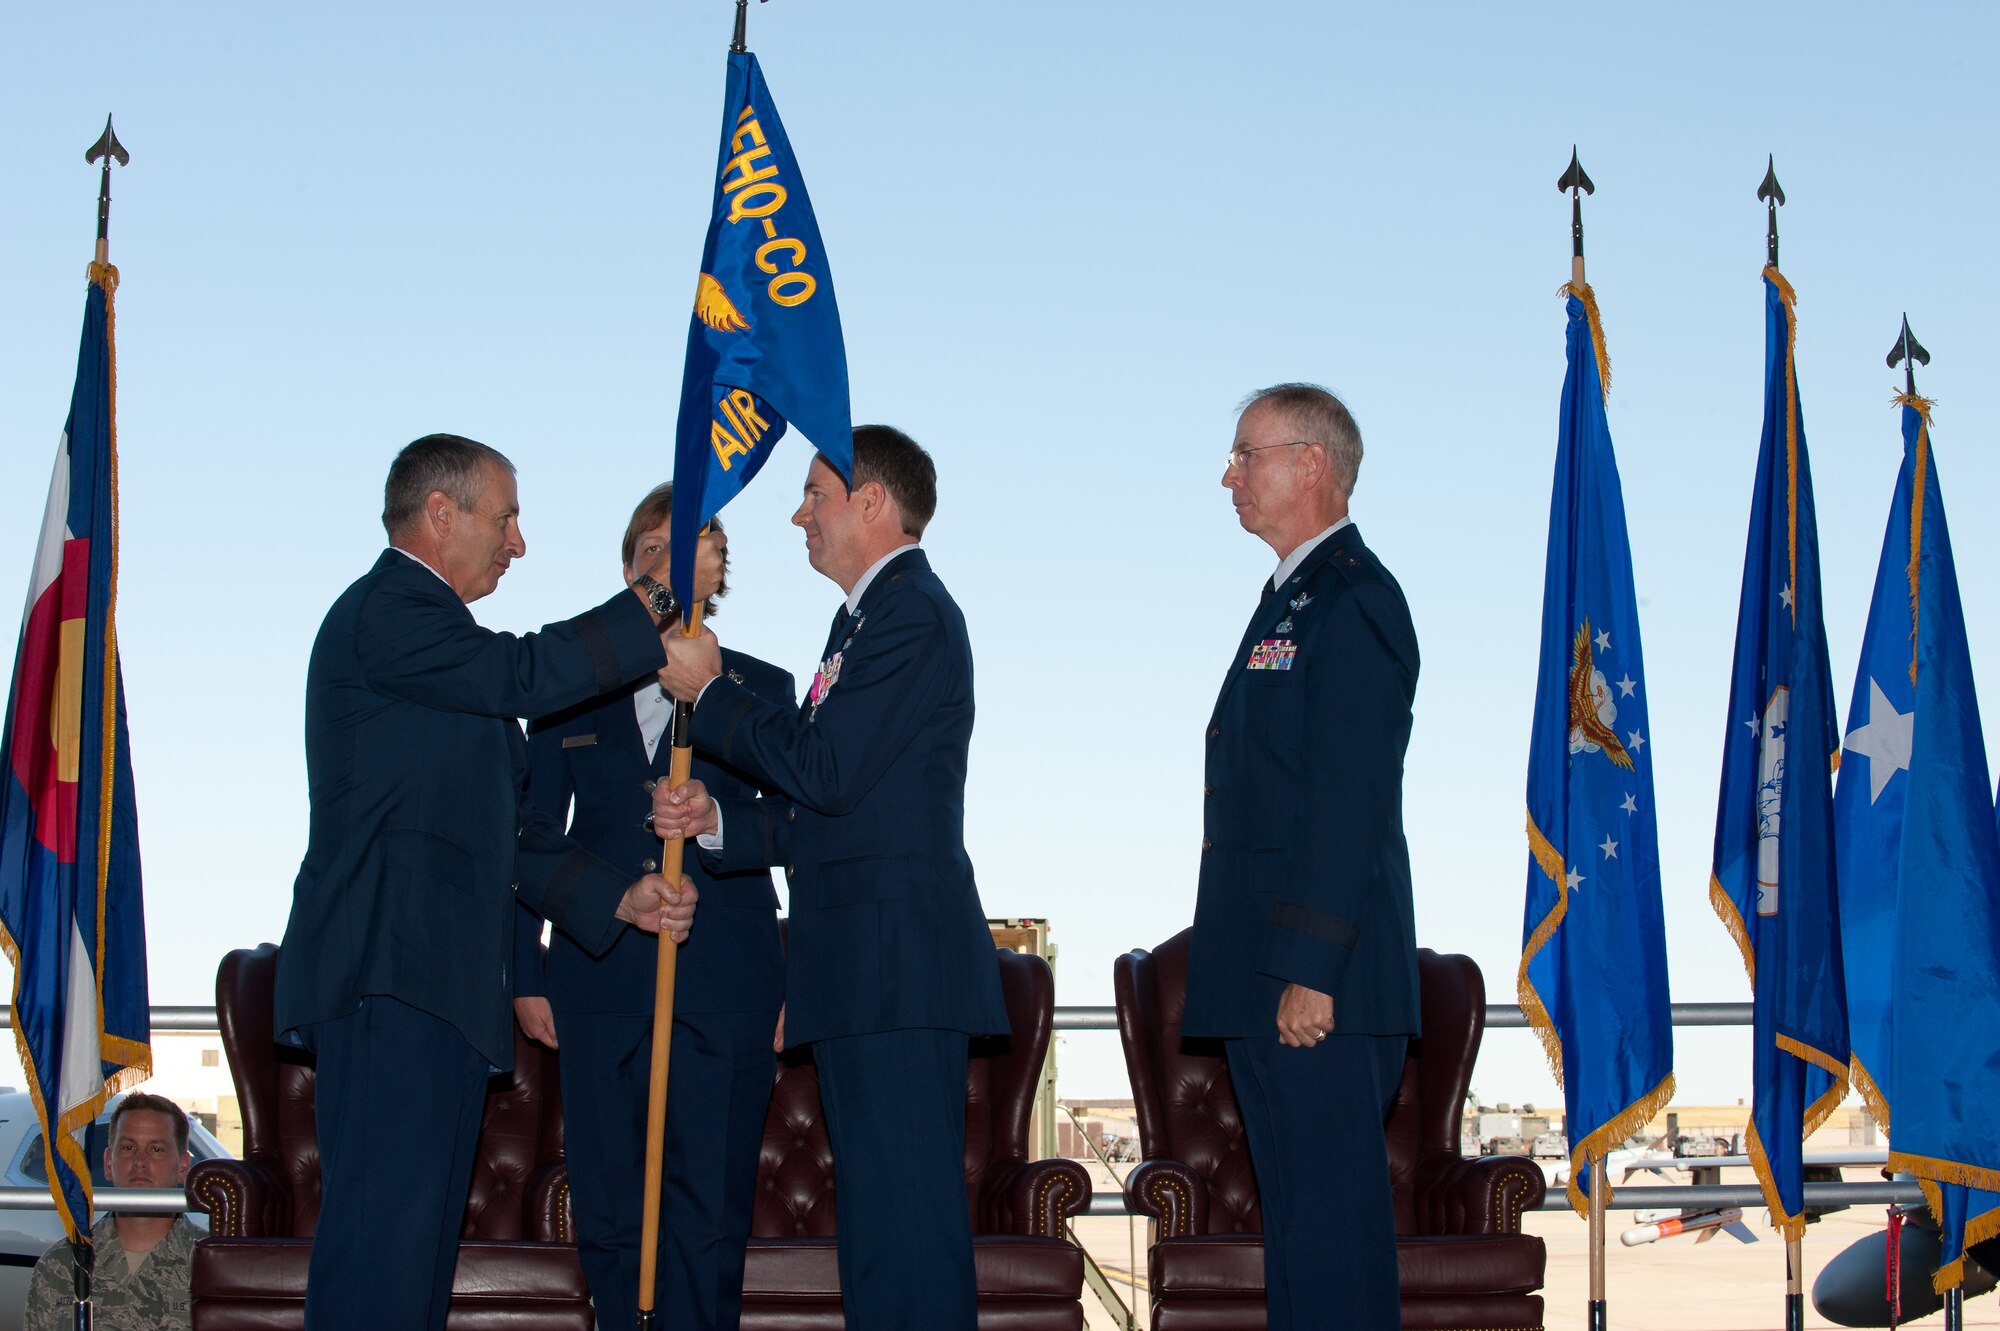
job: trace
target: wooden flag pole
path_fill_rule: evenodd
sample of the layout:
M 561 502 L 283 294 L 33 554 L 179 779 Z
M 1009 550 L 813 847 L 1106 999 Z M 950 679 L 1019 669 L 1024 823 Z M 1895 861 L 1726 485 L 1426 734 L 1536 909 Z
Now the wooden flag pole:
M 1604 1154 L 1600 1151 L 1593 1154 L 1590 1161 L 1589 1220 L 1589 1288 L 1588 1331 L 1606 1331 L 1607 1324 L 1605 1280 L 1605 1199 Z
M 654 1329 L 660 1216 L 664 1177 L 664 1129 L 677 969 L 678 946 L 663 927 L 658 941 L 645 1154 L 637 1322 L 638 1331 Z M 677 700 L 672 719 L 668 789 L 676 788 L 690 780 L 692 757 L 691 728 L 693 704 Z M 681 837 L 663 839 L 658 873 L 677 889 L 683 873 L 685 842 Z M 703 606 L 697 601 L 681 635 L 693 638 L 701 633 Z
M 1786 1286 L 1785 1331 L 1803 1331 L 1802 1237 L 1789 1237 L 1786 1242 L 1787 1277 Z

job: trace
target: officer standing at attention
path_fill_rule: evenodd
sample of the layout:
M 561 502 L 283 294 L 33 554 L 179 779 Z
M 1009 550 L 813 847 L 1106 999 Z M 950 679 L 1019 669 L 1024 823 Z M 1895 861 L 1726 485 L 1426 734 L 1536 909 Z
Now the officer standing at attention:
M 668 637 L 663 682 L 676 697 L 694 701 L 694 745 L 782 792 L 785 798 L 722 802 L 721 811 L 698 783 L 655 790 L 655 817 L 662 834 L 721 836 L 721 848 L 703 853 L 715 869 L 786 863 L 792 889 L 784 1035 L 791 1045 L 812 1045 L 834 1161 L 839 1274 L 847 1325 L 868 1331 L 974 1331 L 977 1315 L 971 1237 L 963 1169 L 969 1037 L 1008 1032 L 995 951 L 964 845 L 964 785 L 974 716 L 972 658 L 962 614 L 917 544 L 936 508 L 936 469 L 929 455 L 904 433 L 879 424 L 854 429 L 852 488 L 820 457 L 811 464 L 794 522 L 805 533 L 808 562 L 846 593 L 804 706 L 795 710 L 761 699 L 725 675 L 714 636 Z
M 775 1077 L 774 1032 L 783 995 L 784 959 L 776 922 L 777 898 L 768 867 L 712 876 L 691 852 L 684 863 L 700 894 L 701 926 L 677 957 L 658 1265 L 660 1323 L 677 1331 L 737 1331 L 765 1115 Z M 528 1035 L 561 1050 L 561 1089 L 576 1240 L 600 1331 L 630 1331 L 636 1324 L 652 1027 L 659 946 L 656 937 L 628 929 L 598 958 L 557 927 L 543 959 L 541 916 L 525 907 L 516 934 L 516 1014 Z M 647 784 L 667 778 L 672 749 L 666 733 L 674 703 L 652 675 L 545 718 L 531 726 L 528 801 L 588 850 L 631 871 L 653 871 L 661 854 Z M 660 564 L 669 548 L 673 487 L 664 483 L 645 496 L 631 516 L 621 544 L 621 564 L 628 583 Z M 787 671 L 725 648 L 722 668 L 754 695 L 790 709 L 795 689 Z M 760 792 L 743 774 L 697 752 L 693 773 L 719 796 L 754 799 Z M 693 587 L 711 618 L 727 587 L 723 565 L 697 568 Z
M 1280 561 L 1233 657 L 1206 734 L 1204 838 L 1182 1030 L 1186 1036 L 1222 1037 L 1261 1197 L 1270 1331 L 1307 1331 L 1339 1308 L 1341 1325 L 1367 1331 L 1397 1331 L 1400 1305 L 1393 1207 L 1383 1127 L 1419 1017 L 1411 880 L 1401 814 L 1401 785 L 1420 658 L 1404 595 L 1347 516 L 1363 450 L 1358 430 L 1342 402 L 1317 385 L 1283 384 L 1253 394 L 1242 410 L 1223 479 L 1242 527 L 1270 545 Z

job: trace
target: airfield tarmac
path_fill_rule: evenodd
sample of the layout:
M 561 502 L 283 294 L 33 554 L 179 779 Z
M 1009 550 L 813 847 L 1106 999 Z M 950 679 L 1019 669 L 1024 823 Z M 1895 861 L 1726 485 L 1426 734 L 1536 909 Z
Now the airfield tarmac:
M 1746 1245 L 1724 1233 L 1698 1245 L 1690 1234 L 1627 1249 L 1618 1240 L 1619 1233 L 1634 1222 L 1630 1211 L 1614 1211 L 1607 1217 L 1607 1318 L 1612 1331 L 1780 1331 L 1783 1325 L 1784 1248 L 1762 1209 L 1745 1209 L 1744 1222 L 1759 1241 Z M 1588 1293 L 1587 1224 L 1568 1209 L 1530 1213 L 1523 1228 L 1544 1238 L 1549 1250 L 1544 1300 L 1548 1331 L 1585 1331 Z M 1084 1217 L 1075 1222 L 1078 1238 L 1111 1280 L 1118 1295 L 1136 1311 L 1138 1328 L 1147 1327 L 1145 1222 L 1127 1217 Z M 1831 1213 L 1808 1228 L 1803 1245 L 1807 1328 L 1835 1327 L 1811 1308 L 1810 1290 L 1821 1268 L 1848 1245 L 1884 1227 L 1884 1208 L 1870 1206 Z M 1965 1328 L 2000 1329 L 2000 1294 L 1986 1294 L 1964 1303 Z M 1122 1325 L 1086 1287 L 1084 1303 L 1088 1331 L 1122 1331 Z M 1752 1182 L 1748 1168 L 1723 1170 L 1724 1183 Z M 1117 1187 L 1100 1166 L 1093 1166 L 1094 1185 L 1101 1190 Z M 1943 1329 L 1941 1312 L 1907 1325 Z

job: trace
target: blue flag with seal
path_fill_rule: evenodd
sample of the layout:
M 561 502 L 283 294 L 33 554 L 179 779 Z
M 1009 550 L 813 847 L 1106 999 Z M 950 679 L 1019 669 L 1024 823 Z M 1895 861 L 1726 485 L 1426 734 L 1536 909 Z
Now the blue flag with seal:
M 1594 296 L 1586 283 L 1567 286 L 1567 360 L 1550 519 L 1538 675 L 1527 784 L 1528 871 L 1518 996 L 1564 1090 L 1570 1150 L 1569 1201 L 1583 1213 L 1598 1180 L 1587 1166 L 1650 1121 L 1673 1098 L 1672 1041 L 1645 675 L 1622 495 L 1604 402 L 1608 365 Z
M 1904 456 L 1888 523 L 1844 742 L 1845 758 L 1836 798 L 1842 922 L 1853 1047 L 1853 1077 L 1876 1121 L 1890 1136 L 1889 1168 L 1917 1176 L 1942 1230 L 1942 1256 L 1934 1287 L 1942 1292 L 1963 1280 L 1965 1247 L 2000 1233 L 2000 1122 L 1988 1111 L 2000 1088 L 2000 1066 L 1992 1056 L 1991 1015 L 2000 1001 L 2000 831 L 1988 798 L 1989 774 L 1938 470 L 1930 438 L 1929 401 L 1900 394 Z
M 137 828 L 124 696 L 116 639 L 116 458 L 114 422 L 113 294 L 118 271 L 103 262 L 93 264 L 70 412 L 57 456 L 27 598 L 4 732 L 5 773 L 0 775 L 0 941 L 14 967 L 13 1024 L 21 1062 L 43 1129 L 42 1167 L 70 1240 L 88 1241 L 92 1171 L 79 1137 L 111 1095 L 151 1074 L 145 941 Z
M 1846 1097 L 1849 1055 L 1835 876 L 1833 777 L 1839 742 L 1822 610 L 1815 508 L 1795 364 L 1795 294 L 1777 267 L 1763 270 L 1766 303 L 1765 408 L 1746 552 L 1717 815 L 1710 900 L 1740 949 L 1753 991 L 1753 1100 L 1748 1151 L 1774 1225 L 1790 1240 L 1805 1233 L 1802 1144 Z
M 712 208 L 690 326 L 677 431 L 670 561 L 673 590 L 682 607 L 693 607 L 694 545 L 701 529 L 758 473 L 789 425 L 796 425 L 845 480 L 851 481 L 852 441 L 846 358 L 831 273 L 804 179 L 754 55 L 744 52 L 729 55 L 723 124 Z

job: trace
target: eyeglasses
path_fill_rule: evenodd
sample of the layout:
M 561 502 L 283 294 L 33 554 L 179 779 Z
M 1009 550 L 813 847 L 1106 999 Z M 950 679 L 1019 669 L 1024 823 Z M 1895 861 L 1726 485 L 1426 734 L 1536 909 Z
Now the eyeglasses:
M 1309 444 L 1316 441 L 1299 440 L 1253 448 L 1235 448 L 1226 456 L 1226 467 L 1230 469 L 1241 470 L 1247 467 L 1249 457 L 1254 454 L 1275 449 Z

